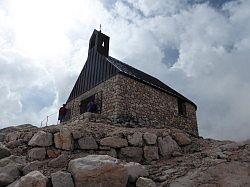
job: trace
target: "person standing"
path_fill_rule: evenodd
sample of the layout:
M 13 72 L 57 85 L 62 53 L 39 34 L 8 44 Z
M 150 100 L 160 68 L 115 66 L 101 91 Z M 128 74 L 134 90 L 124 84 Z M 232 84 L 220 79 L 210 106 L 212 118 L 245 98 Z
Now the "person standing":
M 64 105 L 61 107 L 60 106 L 59 112 L 58 119 L 60 122 L 60 123 L 64 122 L 67 110 L 66 108 L 66 104 L 62 104 Z
M 94 101 L 95 100 L 91 100 L 87 105 L 87 112 L 96 113 L 97 111 L 97 106 Z

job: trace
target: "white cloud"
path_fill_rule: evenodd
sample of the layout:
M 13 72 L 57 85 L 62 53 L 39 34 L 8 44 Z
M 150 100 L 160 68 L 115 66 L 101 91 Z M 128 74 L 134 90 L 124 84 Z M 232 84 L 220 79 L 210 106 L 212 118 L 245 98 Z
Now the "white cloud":
M 250 112 L 248 104 L 250 87 L 249 81 L 250 57 L 249 51 L 250 45 L 250 25 L 248 21 L 250 17 L 250 2 L 246 0 L 241 0 L 225 3 L 221 9 L 211 7 L 208 3 L 190 4 L 186 0 L 154 1 L 149 0 L 145 1 L 138 0 L 134 1 L 116 0 L 97 1 L 99 0 L 49 1 L 13 0 L 0 3 L 0 59 L 1 96 L 0 106 L 6 108 L 0 115 L 0 125 L 9 125 L 27 122 L 38 123 L 48 114 L 55 113 L 59 105 L 65 102 L 82 67 L 87 57 L 88 41 L 93 29 L 102 24 L 102 31 L 111 37 L 110 46 L 110 55 L 155 76 L 193 100 L 198 106 L 198 119 L 201 136 L 232 139 L 236 140 L 249 138 L 250 124 Z M 175 64 L 168 62 L 169 49 L 173 49 L 178 59 Z
M 167 0 L 169 1 L 161 0 L 156 1 L 148 0 L 129 0 L 129 1 L 134 7 L 138 9 L 146 16 L 162 16 L 174 14 L 178 13 L 181 10 L 187 6 L 187 1 L 185 0 Z

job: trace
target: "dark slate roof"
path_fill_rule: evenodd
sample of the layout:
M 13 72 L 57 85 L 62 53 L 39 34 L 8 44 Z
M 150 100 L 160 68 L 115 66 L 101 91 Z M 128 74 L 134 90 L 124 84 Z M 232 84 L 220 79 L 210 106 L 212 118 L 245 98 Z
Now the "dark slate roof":
M 110 56 L 106 59 L 119 70 L 119 72 L 134 79 L 144 83 L 162 91 L 169 93 L 171 95 L 175 96 L 184 100 L 195 106 L 197 109 L 197 107 L 193 102 L 182 95 L 159 80 L 156 78 L 137 69 L 114 58 Z

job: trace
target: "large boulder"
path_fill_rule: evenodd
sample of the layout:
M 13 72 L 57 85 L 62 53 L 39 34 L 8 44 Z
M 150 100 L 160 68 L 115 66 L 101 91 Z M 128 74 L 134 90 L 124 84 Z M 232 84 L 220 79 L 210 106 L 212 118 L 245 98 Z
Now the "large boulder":
M 143 138 L 146 144 L 149 145 L 155 145 L 156 144 L 157 136 L 158 135 L 151 133 L 147 132 L 143 134 Z
M 124 164 L 124 165 L 127 170 L 128 174 L 128 181 L 133 183 L 137 181 L 136 180 L 140 177 L 144 177 L 149 175 L 147 171 L 144 166 L 138 163 L 132 162 L 131 162 Z
M 50 133 L 42 131 L 39 131 L 35 134 L 34 134 L 30 141 L 28 143 L 29 146 L 39 146 L 44 147 L 51 146 L 53 143 L 53 135 Z
M 114 148 L 119 148 L 128 146 L 128 143 L 126 139 L 118 137 L 107 137 L 100 140 L 100 145 L 104 146 L 108 146 Z
M 28 153 L 28 157 L 32 160 L 44 160 L 46 156 L 46 149 L 44 148 L 35 148 L 31 149 Z
M 41 172 L 37 171 L 33 171 L 31 172 L 26 175 L 22 177 L 13 185 L 11 186 L 16 187 L 47 187 L 48 185 L 48 178 L 44 176 Z
M 1 143 L 0 144 L 0 159 L 7 157 L 11 155 L 10 150 L 7 148 Z
M 120 164 L 118 159 L 105 155 L 89 155 L 85 157 L 72 160 L 69 163 L 68 170 L 72 175 L 75 183 L 75 187 L 92 187 L 94 186 L 109 187 L 113 186 L 118 187 L 125 187 L 127 183 L 128 176 L 126 168 L 121 164 Z
M 58 171 L 58 172 L 51 174 L 51 178 L 53 187 L 74 187 L 74 185 L 72 177 L 70 173 L 61 171 Z
M 93 150 L 98 149 L 98 146 L 95 139 L 94 140 L 93 136 L 86 136 L 88 137 L 83 137 L 78 140 L 78 142 L 80 149 L 84 149 L 89 150 L 87 149 Z
M 141 132 L 136 132 L 131 135 L 129 135 L 127 136 L 128 142 L 129 144 L 133 146 L 137 146 L 141 147 L 143 145 L 142 134 Z
M 191 140 L 188 136 L 187 134 L 180 132 L 175 132 L 177 133 L 173 133 L 172 136 L 174 140 L 179 144 L 177 145 L 184 146 L 188 145 L 192 142 Z
M 162 138 L 160 137 L 158 137 L 157 142 L 158 140 L 159 152 L 160 154 L 165 157 L 171 157 L 172 153 L 176 151 L 179 151 L 180 149 L 177 143 L 168 135 Z
M 55 147 L 60 149 L 67 150 L 73 150 L 74 148 L 74 141 L 71 133 L 70 130 L 64 127 L 62 128 L 61 128 L 59 133 L 54 134 L 54 139 Z
M 10 176 L 14 179 L 16 179 L 20 177 L 21 175 L 20 169 L 18 164 L 14 163 L 10 163 L 5 166 L 3 167 L 0 167 L 0 173 L 4 173 L 8 175 L 9 176 Z
M 123 160 L 135 162 L 140 162 L 142 160 L 143 152 L 142 148 L 138 147 L 124 147 L 126 148 L 121 148 L 119 154 L 119 158 Z
M 145 160 L 148 161 L 157 160 L 159 159 L 158 148 L 157 146 L 146 146 L 143 148 L 144 156 Z

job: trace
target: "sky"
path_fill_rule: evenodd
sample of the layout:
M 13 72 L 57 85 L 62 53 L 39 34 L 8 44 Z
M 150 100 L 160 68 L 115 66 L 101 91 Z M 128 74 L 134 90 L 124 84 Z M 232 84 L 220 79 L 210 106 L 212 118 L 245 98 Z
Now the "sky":
M 250 138 L 250 46 L 250 0 L 118 0 L 0 0 L 0 128 L 27 123 L 39 126 L 46 116 L 51 115 L 48 124 L 55 123 L 58 109 L 67 99 L 80 72 L 87 58 L 88 42 L 94 29 L 99 29 L 99 25 L 102 24 L 102 32 L 110 36 L 110 55 L 159 79 L 196 103 L 198 107 L 197 113 L 199 133 L 205 138 L 227 139 L 239 141 Z

